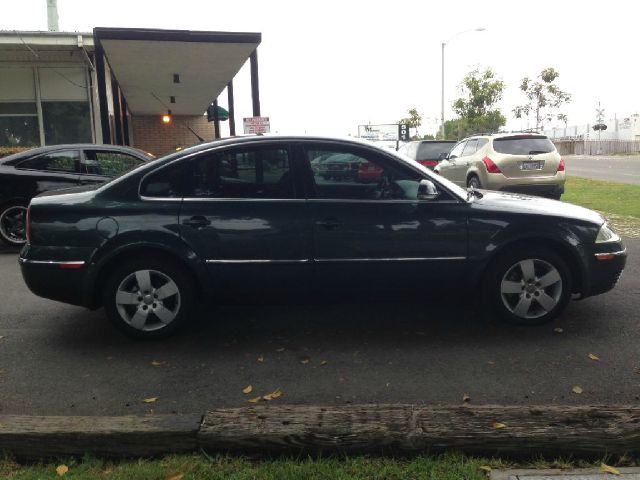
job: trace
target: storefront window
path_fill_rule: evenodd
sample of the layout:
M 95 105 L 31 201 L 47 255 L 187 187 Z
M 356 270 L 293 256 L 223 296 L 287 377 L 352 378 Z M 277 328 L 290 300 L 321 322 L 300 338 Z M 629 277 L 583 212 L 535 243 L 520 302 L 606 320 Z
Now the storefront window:
M 89 105 L 86 101 L 43 101 L 42 106 L 45 143 L 49 145 L 75 143 L 91 143 L 92 139 Z
M 26 147 L 37 146 L 40 144 L 38 123 L 36 104 L 31 102 L 0 102 L 0 146 L 7 147 Z

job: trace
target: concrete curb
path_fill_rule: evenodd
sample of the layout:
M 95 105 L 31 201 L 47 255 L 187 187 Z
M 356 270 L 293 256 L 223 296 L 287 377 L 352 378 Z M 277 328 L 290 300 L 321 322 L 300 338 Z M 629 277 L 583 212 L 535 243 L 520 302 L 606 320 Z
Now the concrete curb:
M 90 454 L 105 457 L 137 457 L 196 451 L 267 454 L 398 453 L 418 453 L 454 450 L 470 454 L 516 458 L 530 458 L 534 456 L 600 458 L 604 455 L 637 454 L 640 450 L 640 406 L 426 406 L 398 404 L 327 406 L 266 404 L 239 408 L 215 409 L 205 414 L 100 417 L 0 416 L 0 449 L 21 458 L 34 458 Z

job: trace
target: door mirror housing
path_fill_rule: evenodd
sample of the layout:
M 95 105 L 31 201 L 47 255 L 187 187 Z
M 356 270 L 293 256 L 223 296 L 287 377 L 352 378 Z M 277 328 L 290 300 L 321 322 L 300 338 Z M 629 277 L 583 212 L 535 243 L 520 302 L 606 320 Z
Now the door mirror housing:
M 434 183 L 427 179 L 422 179 L 418 185 L 417 200 L 435 200 L 440 195 Z

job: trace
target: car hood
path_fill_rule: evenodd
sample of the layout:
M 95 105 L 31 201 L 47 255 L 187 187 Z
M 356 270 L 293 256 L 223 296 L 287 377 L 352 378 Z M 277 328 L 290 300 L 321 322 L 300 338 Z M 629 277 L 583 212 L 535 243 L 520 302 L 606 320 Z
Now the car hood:
M 474 205 L 487 208 L 496 211 L 501 211 L 512 213 L 533 214 L 575 219 L 599 225 L 604 222 L 604 218 L 598 213 L 589 209 L 565 202 L 521 194 L 489 191 L 482 191 L 483 196 L 473 201 Z

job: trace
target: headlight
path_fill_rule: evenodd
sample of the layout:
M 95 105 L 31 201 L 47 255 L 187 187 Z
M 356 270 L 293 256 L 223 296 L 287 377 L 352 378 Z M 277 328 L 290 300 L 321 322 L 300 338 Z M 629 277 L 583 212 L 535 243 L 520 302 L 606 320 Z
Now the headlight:
M 616 242 L 620 241 L 620 237 L 610 228 L 606 222 L 601 226 L 601 227 L 596 238 L 595 243 L 599 243 Z

